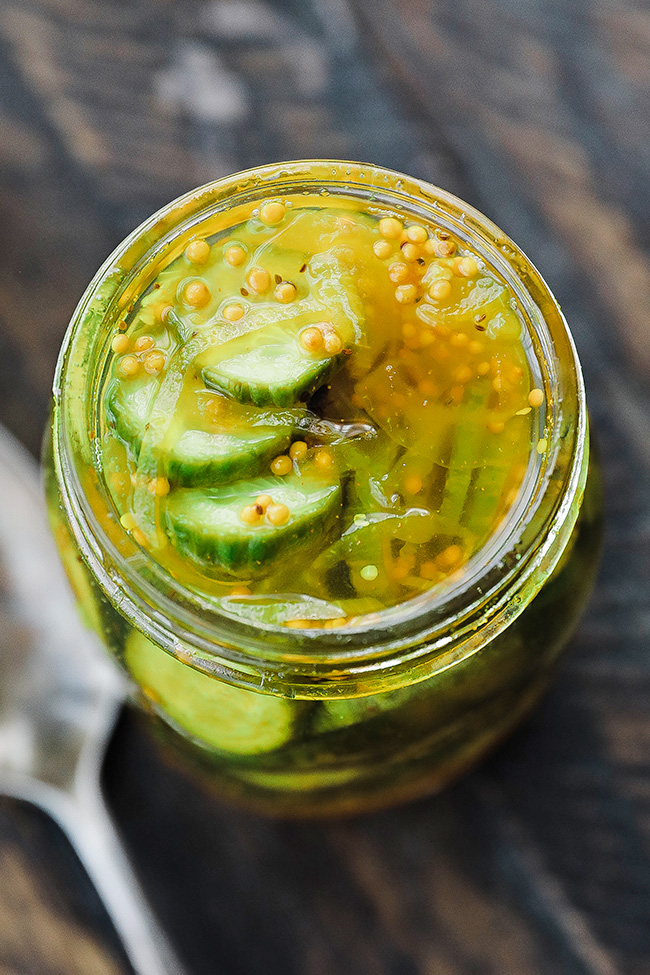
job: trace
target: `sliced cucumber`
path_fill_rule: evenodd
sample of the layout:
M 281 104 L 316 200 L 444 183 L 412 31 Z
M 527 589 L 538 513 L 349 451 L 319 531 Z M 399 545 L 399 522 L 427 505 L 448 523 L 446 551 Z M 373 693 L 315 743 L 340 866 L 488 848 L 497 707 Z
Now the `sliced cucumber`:
M 482 462 L 486 449 L 486 442 L 489 436 L 485 425 L 481 399 L 476 395 L 471 405 L 472 409 L 463 422 L 454 428 L 451 452 L 448 464 L 443 497 L 440 509 L 440 516 L 450 524 L 459 523 L 469 495 L 476 471 L 480 473 Z
M 203 369 L 202 375 L 206 385 L 230 396 L 243 403 L 251 402 L 259 406 L 269 406 L 288 407 L 307 398 L 325 382 L 336 366 L 340 357 L 315 357 L 302 349 L 296 334 L 292 331 L 280 327 L 266 329 L 244 335 L 222 347 L 223 358 L 216 364 Z
M 395 690 L 370 696 L 325 701 L 315 720 L 315 731 L 320 732 L 328 732 L 358 724 L 371 720 L 408 704 L 421 695 L 422 686 L 417 684 Z
M 133 678 L 163 717 L 170 719 L 178 729 L 214 749 L 237 755 L 250 755 L 273 750 L 285 745 L 291 737 L 296 706 L 284 699 L 229 685 L 196 670 L 165 652 L 137 631 L 133 630 L 127 639 L 125 650 L 125 663 Z
M 288 447 L 291 437 L 291 427 L 254 428 L 243 427 L 227 434 L 190 430 L 184 431 L 170 450 L 164 465 L 169 480 L 183 486 L 210 486 L 216 484 L 224 484 L 237 478 L 254 476 L 266 468 L 272 459 Z
M 332 253 L 313 256 L 306 270 L 304 278 L 310 293 L 285 308 L 274 304 L 259 304 L 252 306 L 246 318 L 249 324 L 247 332 L 211 348 L 197 364 L 207 385 L 242 402 L 287 407 L 307 398 L 326 381 L 343 359 L 342 354 L 314 356 L 303 349 L 298 338 L 300 331 L 307 326 L 325 325 L 335 330 L 343 346 L 349 347 L 359 343 L 363 335 L 363 309 L 350 272 Z
M 292 549 L 317 543 L 324 545 L 340 512 L 341 504 L 341 488 L 339 483 L 332 484 L 313 477 L 298 477 L 294 475 L 283 479 L 269 478 L 238 482 L 227 487 L 201 490 L 181 489 L 169 495 L 165 508 L 165 518 L 168 535 L 181 553 L 205 565 L 217 566 L 234 573 L 252 573 L 270 570 L 273 559 L 284 556 Z M 290 519 L 285 525 L 273 525 L 265 518 L 252 525 L 244 523 L 240 516 L 243 507 L 254 503 L 257 495 L 271 495 L 275 504 L 285 504 L 290 510 Z
M 173 425 L 163 444 L 157 448 L 159 455 L 158 468 L 172 483 L 184 486 L 208 486 L 225 483 L 240 477 L 253 477 L 266 468 L 272 459 L 288 447 L 291 438 L 292 424 L 255 425 L 243 414 L 227 433 L 185 428 L 181 422 L 178 432 Z M 108 393 L 107 406 L 118 436 L 129 445 L 138 458 L 158 387 L 154 380 L 144 384 L 123 384 L 115 381 Z
M 106 398 L 106 405 L 109 418 L 119 437 L 129 445 L 137 458 L 145 431 L 159 387 L 156 380 L 133 381 L 126 384 L 114 378 L 109 387 Z

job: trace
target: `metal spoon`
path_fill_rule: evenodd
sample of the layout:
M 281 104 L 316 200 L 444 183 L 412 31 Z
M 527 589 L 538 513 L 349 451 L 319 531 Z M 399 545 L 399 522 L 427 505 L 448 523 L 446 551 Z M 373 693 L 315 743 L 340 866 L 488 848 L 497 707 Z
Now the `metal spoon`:
M 47 525 L 37 464 L 12 436 L 0 426 L 0 562 L 9 589 L 10 609 L 27 636 L 18 648 L 0 640 L 0 793 L 32 802 L 50 814 L 68 836 L 105 905 L 137 975 L 182 975 L 183 970 L 146 902 L 104 804 L 99 782 L 102 759 L 126 691 L 126 683 L 95 639 L 79 622 Z

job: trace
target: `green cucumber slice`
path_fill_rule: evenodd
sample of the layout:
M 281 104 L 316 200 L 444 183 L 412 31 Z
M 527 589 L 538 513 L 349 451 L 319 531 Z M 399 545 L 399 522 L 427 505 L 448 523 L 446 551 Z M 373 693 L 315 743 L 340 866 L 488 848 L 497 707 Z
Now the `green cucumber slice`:
M 363 336 L 363 308 L 350 272 L 332 253 L 315 255 L 310 261 L 303 277 L 310 290 L 308 295 L 285 307 L 262 304 L 254 305 L 247 316 L 248 326 L 245 333 L 217 345 L 207 351 L 197 364 L 207 385 L 244 403 L 252 402 L 257 405 L 287 407 L 307 398 L 324 384 L 343 358 L 342 353 L 335 356 L 313 356 L 301 347 L 298 337 L 301 330 L 310 325 L 325 324 L 335 329 L 344 346 L 350 347 L 359 343 Z
M 182 486 L 210 486 L 216 484 L 224 484 L 237 478 L 254 476 L 267 468 L 271 460 L 289 446 L 291 435 L 291 427 L 253 428 L 236 429 L 231 433 L 210 433 L 198 430 L 185 430 L 172 446 L 164 464 L 168 480 Z
M 341 487 L 339 483 L 332 484 L 313 477 L 293 475 L 284 479 L 262 478 L 213 489 L 181 489 L 170 494 L 166 501 L 164 514 L 166 529 L 171 541 L 183 555 L 206 565 L 220 567 L 230 572 L 251 574 L 270 570 L 272 560 L 302 546 L 325 545 L 341 510 Z M 245 524 L 240 517 L 242 508 L 255 502 L 255 498 L 261 494 L 270 495 L 275 503 L 287 505 L 291 513 L 286 525 L 274 526 L 265 519 L 253 525 Z
M 173 484 L 184 486 L 208 486 L 225 483 L 237 478 L 254 476 L 266 468 L 272 459 L 288 447 L 293 427 L 290 423 L 257 426 L 253 419 L 242 415 L 227 433 L 185 428 L 182 424 L 178 433 L 172 427 L 166 439 L 167 445 L 158 446 L 160 457 L 159 468 Z M 144 384 L 123 384 L 116 380 L 108 392 L 107 403 L 108 411 L 118 436 L 129 445 L 138 458 L 157 391 L 157 384 L 154 380 Z
M 203 744 L 220 751 L 240 755 L 251 755 L 274 750 L 286 744 L 292 736 L 295 707 L 287 700 L 227 684 L 198 671 L 165 652 L 139 632 L 132 630 L 127 639 L 125 649 L 125 663 L 129 672 L 161 717 L 171 720 L 175 727 Z
M 128 385 L 115 378 L 111 383 L 107 392 L 106 405 L 109 421 L 122 441 L 126 442 L 132 449 L 136 457 L 139 455 L 142 441 L 158 390 L 158 383 L 153 379 L 142 381 L 131 381 Z
M 243 403 L 251 402 L 259 406 L 289 407 L 307 398 L 326 381 L 333 371 L 341 357 L 316 358 L 302 349 L 295 333 L 279 328 L 271 328 L 248 334 L 232 341 L 222 348 L 224 356 L 218 364 L 204 368 L 202 374 L 205 384 Z

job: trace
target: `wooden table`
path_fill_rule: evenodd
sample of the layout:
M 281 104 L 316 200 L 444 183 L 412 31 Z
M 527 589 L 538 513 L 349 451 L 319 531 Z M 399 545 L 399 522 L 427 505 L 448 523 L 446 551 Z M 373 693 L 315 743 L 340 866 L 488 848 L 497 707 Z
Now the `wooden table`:
M 57 349 L 76 300 L 109 249 L 156 207 L 199 182 L 264 161 L 323 155 L 371 160 L 442 184 L 479 207 L 509 232 L 540 267 L 563 305 L 580 349 L 605 470 L 608 517 L 604 561 L 595 597 L 547 701 L 521 732 L 477 772 L 444 794 L 388 813 L 327 825 L 266 822 L 217 805 L 162 761 L 137 714 L 125 713 L 106 763 L 106 786 L 112 808 L 152 901 L 193 975 L 646 975 L 650 970 L 650 235 L 650 15 L 642 3 L 591 0 L 237 0 L 173 3 L 166 0 L 4 0 L 0 14 L 0 420 L 37 453 Z M 115 973 L 126 971 L 104 918 L 73 856 L 49 823 L 31 809 L 0 801 L 0 973 Z

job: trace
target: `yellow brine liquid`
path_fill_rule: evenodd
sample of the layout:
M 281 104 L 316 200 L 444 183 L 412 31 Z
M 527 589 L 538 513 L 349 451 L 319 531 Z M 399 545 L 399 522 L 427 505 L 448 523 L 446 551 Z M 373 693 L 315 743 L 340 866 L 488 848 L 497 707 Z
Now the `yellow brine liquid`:
M 490 539 L 517 498 L 526 474 L 544 451 L 544 400 L 530 343 L 525 342 L 514 298 L 495 270 L 443 229 L 354 199 L 323 197 L 321 206 L 298 196 L 271 199 L 209 218 L 168 265 L 161 268 L 115 331 L 104 395 L 103 463 L 118 517 L 137 543 L 183 584 L 216 599 L 224 612 L 256 623 L 299 628 L 349 626 L 463 576 L 468 563 Z

